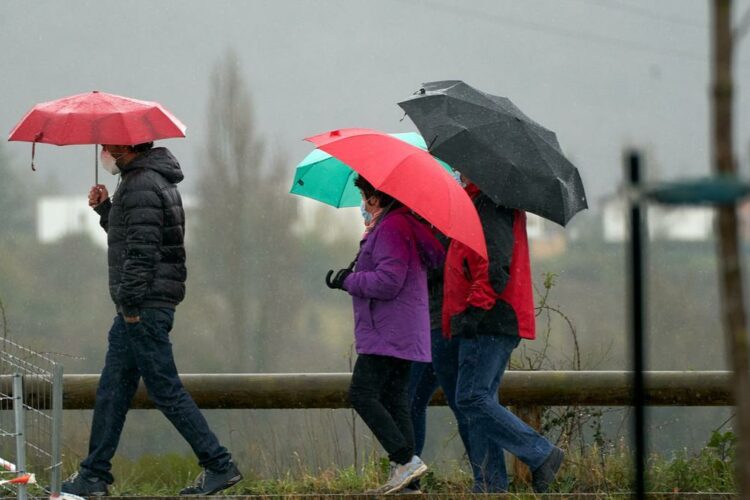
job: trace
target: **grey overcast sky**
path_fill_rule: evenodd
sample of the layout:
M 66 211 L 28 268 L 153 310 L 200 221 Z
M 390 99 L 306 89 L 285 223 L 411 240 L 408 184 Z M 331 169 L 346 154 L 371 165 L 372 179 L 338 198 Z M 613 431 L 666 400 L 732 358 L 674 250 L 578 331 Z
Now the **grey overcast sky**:
M 461 79 L 483 90 L 510 97 L 526 114 L 557 132 L 562 148 L 580 168 L 592 202 L 614 189 L 620 178 L 621 149 L 630 144 L 648 149 L 651 169 L 664 178 L 709 172 L 708 114 L 710 37 L 708 0 L 399 0 L 112 1 L 4 0 L 0 5 L 0 129 L 5 135 L 34 103 L 95 89 L 163 103 L 188 125 L 188 139 L 164 141 L 179 157 L 190 181 L 201 168 L 198 153 L 204 139 L 210 71 L 229 49 L 236 51 L 251 90 L 260 130 L 273 147 L 286 153 L 290 163 L 300 160 L 311 148 L 301 138 L 333 128 L 356 126 L 398 131 L 414 129 L 395 104 L 428 80 Z M 37 149 L 40 176 L 56 175 L 65 193 L 85 193 L 92 182 L 93 149 L 79 146 L 59 147 L 43 145 Z M 750 85 L 750 41 L 742 40 L 737 51 L 737 150 L 745 174 L 750 144 L 750 121 L 747 91 Z M 19 168 L 28 169 L 30 144 L 9 142 L 6 146 Z M 750 0 L 735 2 L 735 20 L 750 6 Z M 187 182 L 184 190 L 194 189 L 195 183 Z

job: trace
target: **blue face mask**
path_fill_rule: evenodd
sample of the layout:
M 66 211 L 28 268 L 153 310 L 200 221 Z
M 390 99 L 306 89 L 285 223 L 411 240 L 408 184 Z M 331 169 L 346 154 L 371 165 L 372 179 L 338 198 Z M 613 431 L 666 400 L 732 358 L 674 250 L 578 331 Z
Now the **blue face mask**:
M 360 208 L 361 214 L 364 220 L 365 224 L 370 224 L 372 220 L 372 214 L 371 214 L 366 210 L 366 206 L 364 201 L 362 201 L 360 205 Z

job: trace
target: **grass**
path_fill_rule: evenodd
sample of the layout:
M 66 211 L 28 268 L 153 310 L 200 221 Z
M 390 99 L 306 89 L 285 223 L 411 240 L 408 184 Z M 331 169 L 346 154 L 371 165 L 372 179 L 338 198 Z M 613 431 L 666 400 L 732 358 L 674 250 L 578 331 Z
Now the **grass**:
M 730 493 L 735 491 L 732 460 L 733 452 L 732 435 L 718 433 L 701 452 L 692 454 L 682 451 L 667 457 L 656 455 L 649 456 L 648 491 L 671 493 L 707 492 Z M 353 466 L 324 468 L 314 471 L 297 468 L 275 478 L 247 477 L 242 483 L 227 491 L 226 495 L 260 495 L 351 494 L 360 493 L 383 482 L 387 472 L 387 460 L 372 458 L 357 470 Z M 628 449 L 621 443 L 606 450 L 591 446 L 583 452 L 570 451 L 551 492 L 574 495 L 591 493 L 601 497 L 616 498 L 631 490 L 632 472 L 632 460 Z M 133 461 L 119 458 L 115 461 L 113 471 L 117 479 L 110 494 L 125 496 L 131 495 L 146 496 L 173 495 L 192 480 L 200 471 L 193 457 L 171 454 L 167 455 L 149 455 Z M 422 480 L 424 492 L 458 498 L 471 490 L 471 476 L 464 464 L 454 464 L 447 473 L 431 472 Z M 529 485 L 512 483 L 510 489 L 516 498 L 533 498 Z

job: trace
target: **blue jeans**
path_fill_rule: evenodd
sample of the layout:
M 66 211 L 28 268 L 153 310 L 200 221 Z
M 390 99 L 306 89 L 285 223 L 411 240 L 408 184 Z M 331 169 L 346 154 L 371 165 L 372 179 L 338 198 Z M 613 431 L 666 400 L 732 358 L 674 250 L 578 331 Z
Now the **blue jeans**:
M 414 432 L 415 454 L 421 456 L 424 448 L 426 433 L 426 411 L 433 395 L 439 386 L 432 363 L 412 362 L 408 391 L 408 395 L 411 409 L 411 416 Z M 442 338 L 441 329 L 436 329 L 431 332 L 433 347 L 436 343 L 436 336 Z
M 458 407 L 469 420 L 470 457 L 474 469 L 479 472 L 479 480 L 475 479 L 474 492 L 498 492 L 507 490 L 508 482 L 505 465 L 504 450 L 509 451 L 529 466 L 532 471 L 539 467 L 551 453 L 553 445 L 533 429 L 499 403 L 497 396 L 500 383 L 513 351 L 520 342 L 520 337 L 501 335 L 479 335 L 473 339 L 459 338 L 459 356 L 456 395 Z
M 201 466 L 210 470 L 223 471 L 229 469 L 231 457 L 227 450 L 221 446 L 195 403 L 180 381 L 174 361 L 169 334 L 173 326 L 174 311 L 170 309 L 141 309 L 140 323 L 128 324 L 118 313 L 109 332 L 107 353 L 97 392 L 89 445 L 89 455 L 80 463 L 82 475 L 96 477 L 110 483 L 115 482 L 111 472 L 111 460 L 115 453 L 130 404 L 142 376 L 150 399 L 165 415 L 189 444 L 198 458 Z
M 443 389 L 448 405 L 456 418 L 459 434 L 469 457 L 471 457 L 469 435 L 469 423 L 464 413 L 459 409 L 456 399 L 457 390 L 459 349 L 460 344 L 458 338 L 446 339 L 442 336 L 442 330 L 437 329 L 432 331 L 432 367 L 439 385 Z M 479 478 L 479 471 L 475 469 L 470 459 L 475 480 Z

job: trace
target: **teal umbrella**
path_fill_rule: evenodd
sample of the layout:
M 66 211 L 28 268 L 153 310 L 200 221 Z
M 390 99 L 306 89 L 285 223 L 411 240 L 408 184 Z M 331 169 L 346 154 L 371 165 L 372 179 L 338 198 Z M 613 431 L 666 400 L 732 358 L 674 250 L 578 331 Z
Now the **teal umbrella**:
M 357 173 L 344 163 L 321 150 L 315 149 L 302 160 L 297 166 L 294 180 L 290 193 L 314 199 L 338 208 L 359 206 L 361 201 L 359 190 L 355 187 L 353 182 Z M 414 132 L 388 134 L 412 145 L 427 151 L 427 146 L 422 136 Z M 452 172 L 451 167 L 442 161 L 437 160 L 447 171 Z

